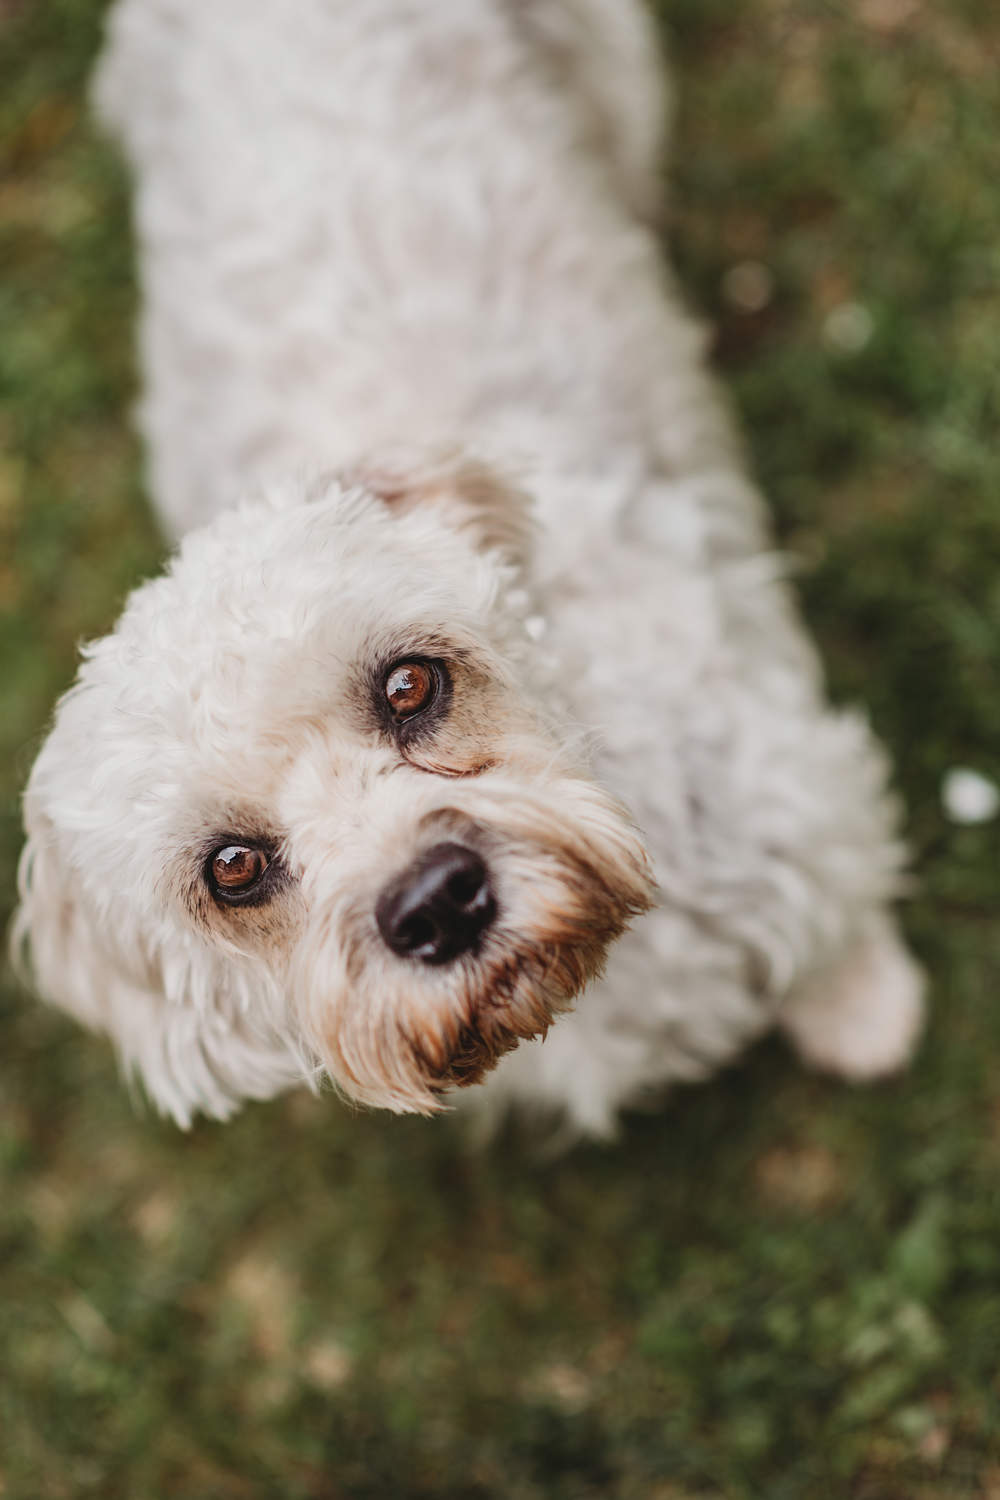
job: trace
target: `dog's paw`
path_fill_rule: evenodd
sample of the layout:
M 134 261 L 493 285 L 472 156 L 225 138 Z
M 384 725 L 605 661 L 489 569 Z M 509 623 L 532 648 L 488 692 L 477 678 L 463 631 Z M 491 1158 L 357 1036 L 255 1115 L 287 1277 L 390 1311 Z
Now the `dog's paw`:
M 861 1083 L 898 1071 L 909 1062 L 920 1036 L 924 1013 L 924 975 L 902 944 L 888 919 L 880 918 L 844 958 L 813 975 L 792 994 L 779 1020 L 805 1064 Z

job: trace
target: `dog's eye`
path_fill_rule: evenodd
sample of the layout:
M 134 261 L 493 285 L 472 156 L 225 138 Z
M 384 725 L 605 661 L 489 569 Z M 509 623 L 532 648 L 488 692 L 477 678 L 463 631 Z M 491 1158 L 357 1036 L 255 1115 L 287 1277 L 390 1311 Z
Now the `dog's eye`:
M 238 844 L 229 844 L 218 849 L 211 855 L 208 865 L 209 880 L 216 894 L 224 900 L 241 896 L 251 891 L 261 880 L 269 866 L 269 860 L 264 851 L 256 847 Z
M 439 678 L 432 664 L 414 661 L 399 663 L 391 669 L 385 680 L 385 696 L 395 720 L 401 721 L 409 719 L 430 705 L 437 693 Z

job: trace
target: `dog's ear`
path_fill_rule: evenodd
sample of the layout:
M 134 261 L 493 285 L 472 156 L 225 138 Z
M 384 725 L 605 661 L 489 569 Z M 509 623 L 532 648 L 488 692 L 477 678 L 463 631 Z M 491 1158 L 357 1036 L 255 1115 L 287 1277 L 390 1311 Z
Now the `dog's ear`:
M 186 1128 L 197 1112 L 226 1119 L 246 1097 L 268 1097 L 301 1078 L 301 1068 L 270 1039 L 251 1032 L 240 1018 L 238 1006 L 220 1008 L 210 972 L 199 975 L 190 955 L 175 952 L 172 972 L 154 942 L 144 943 L 109 911 L 99 908 L 51 820 L 31 808 L 25 809 L 29 835 L 19 866 L 20 903 L 11 932 L 12 957 L 20 976 L 46 1000 L 66 1010 L 87 1027 L 107 1034 L 115 1045 L 126 1077 L 139 1079 L 156 1108 Z M 236 1010 L 234 1021 L 224 1012 Z
M 29 816 L 29 836 L 21 856 L 18 872 L 20 902 L 12 926 L 11 953 L 16 972 L 46 999 L 62 1007 L 91 1029 L 107 1029 L 111 996 L 120 979 L 110 955 L 104 951 L 98 936 L 99 923 L 84 911 L 71 865 L 59 850 L 56 830 L 46 818 Z
M 348 483 L 358 483 L 394 510 L 407 511 L 427 505 L 446 508 L 453 525 L 470 533 L 478 546 L 499 551 L 509 561 L 520 564 L 526 557 L 534 531 L 530 498 L 523 490 L 488 464 L 461 452 L 414 453 L 398 450 L 354 466 L 345 477 Z
M 46 1000 L 64 1009 L 89 1028 L 108 1033 L 118 1046 L 128 1071 L 140 1071 L 146 1078 L 145 1056 L 158 1029 L 163 997 L 149 981 L 122 964 L 109 935 L 113 930 L 85 895 L 83 874 L 76 871 L 53 823 L 31 807 L 30 797 L 25 808 L 30 833 L 18 866 L 20 905 L 15 915 L 12 932 L 12 955 L 18 975 Z M 159 1086 L 155 1068 L 147 1083 L 159 1106 L 178 1113 Z

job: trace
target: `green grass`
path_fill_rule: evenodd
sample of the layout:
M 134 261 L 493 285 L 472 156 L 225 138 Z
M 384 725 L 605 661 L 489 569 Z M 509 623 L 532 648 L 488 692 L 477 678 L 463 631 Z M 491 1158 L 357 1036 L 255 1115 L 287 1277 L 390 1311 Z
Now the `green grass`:
M 869 1093 L 804 1075 L 775 1041 L 708 1086 L 676 1093 L 661 1114 L 628 1120 L 618 1145 L 545 1163 L 513 1135 L 482 1156 L 468 1154 L 454 1126 L 352 1114 L 332 1101 L 295 1097 L 183 1135 L 131 1109 L 107 1047 L 5 986 L 0 1084 L 0 1491 L 5 1499 L 280 1500 L 708 1500 L 996 1500 L 1000 1493 L 1000 959 L 995 825 L 958 829 L 940 813 L 940 776 L 953 764 L 1000 774 L 1000 12 L 970 0 L 662 0 L 683 84 L 671 194 L 673 230 L 685 284 L 717 329 L 717 361 L 743 415 L 753 464 L 774 503 L 781 542 L 800 556 L 803 605 L 827 655 L 835 696 L 865 701 L 900 766 L 920 882 L 905 921 L 934 978 L 931 1032 L 911 1074 Z M 0 618 L 0 890 L 9 905 L 19 836 L 17 797 L 53 698 L 72 676 L 75 641 L 110 626 L 125 592 L 160 556 L 131 435 L 133 287 L 123 176 L 87 126 L 82 91 L 99 37 L 98 0 L 12 0 L 0 7 Z M 725 271 L 746 259 L 770 268 L 774 295 L 758 312 L 739 312 L 721 293 Z M 872 336 L 852 353 L 830 339 L 844 301 L 867 309 Z

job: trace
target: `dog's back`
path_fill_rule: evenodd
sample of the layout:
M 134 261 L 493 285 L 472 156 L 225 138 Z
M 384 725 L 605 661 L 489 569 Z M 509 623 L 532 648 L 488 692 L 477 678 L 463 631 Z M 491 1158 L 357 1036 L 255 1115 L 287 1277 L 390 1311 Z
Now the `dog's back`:
M 543 452 L 554 468 L 592 472 L 620 452 L 626 469 L 670 425 L 650 420 L 650 385 L 663 384 L 664 350 L 680 345 L 675 377 L 690 384 L 692 329 L 657 293 L 662 272 L 654 236 L 639 222 L 655 195 L 662 72 L 644 11 L 616 0 L 554 0 L 525 7 L 516 0 L 374 0 L 361 8 L 344 0 L 300 0 L 289 8 L 259 0 L 123 0 L 114 13 L 97 95 L 102 115 L 124 142 L 135 171 L 144 299 L 145 431 L 150 449 L 154 495 L 168 529 L 178 535 L 230 503 L 241 489 L 269 472 L 336 464 L 380 443 L 461 439 L 508 456 Z

